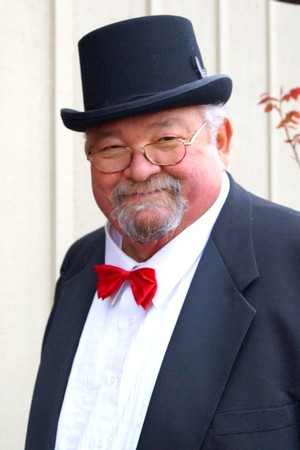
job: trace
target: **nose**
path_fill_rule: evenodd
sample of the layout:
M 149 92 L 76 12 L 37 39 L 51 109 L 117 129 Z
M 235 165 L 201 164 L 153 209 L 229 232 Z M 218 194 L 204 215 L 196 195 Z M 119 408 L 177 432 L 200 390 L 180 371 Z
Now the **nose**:
M 150 162 L 146 157 L 144 153 L 144 148 L 138 148 L 133 151 L 132 158 L 130 165 L 123 171 L 124 176 L 131 179 L 135 181 L 144 181 L 148 179 L 151 175 L 157 174 L 161 172 L 162 168 Z

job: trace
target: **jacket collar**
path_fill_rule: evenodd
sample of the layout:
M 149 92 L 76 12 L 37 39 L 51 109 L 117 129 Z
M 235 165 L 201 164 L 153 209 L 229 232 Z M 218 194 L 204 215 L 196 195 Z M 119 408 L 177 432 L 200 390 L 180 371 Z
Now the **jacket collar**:
M 241 292 L 254 280 L 259 276 L 256 260 L 253 242 L 253 233 L 252 226 L 253 220 L 251 195 L 234 181 L 229 174 L 230 184 L 230 190 L 229 194 L 212 231 L 211 236 L 233 280 L 240 292 Z

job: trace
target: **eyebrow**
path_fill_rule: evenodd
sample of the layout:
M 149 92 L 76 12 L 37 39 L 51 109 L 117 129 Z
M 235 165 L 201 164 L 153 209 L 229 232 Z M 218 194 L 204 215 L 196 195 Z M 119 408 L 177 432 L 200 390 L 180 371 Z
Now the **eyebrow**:
M 150 129 L 154 128 L 162 128 L 166 126 L 179 125 L 184 127 L 182 128 L 186 128 L 182 123 L 180 119 L 175 117 L 173 117 L 171 116 L 156 122 L 153 122 L 149 127 Z
M 149 129 L 161 129 L 167 126 L 177 125 L 181 125 L 184 130 L 188 131 L 188 124 L 187 126 L 183 126 L 180 119 L 172 116 L 164 119 L 160 120 L 154 122 L 149 125 Z M 98 140 L 103 139 L 107 137 L 119 137 L 123 136 L 121 130 L 117 129 L 103 129 L 98 132 L 96 140 Z

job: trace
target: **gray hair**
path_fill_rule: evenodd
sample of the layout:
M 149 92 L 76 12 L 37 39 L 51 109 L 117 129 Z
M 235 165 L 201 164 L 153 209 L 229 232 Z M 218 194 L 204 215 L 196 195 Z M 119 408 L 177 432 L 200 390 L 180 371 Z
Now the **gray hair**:
M 212 143 L 215 144 L 216 140 L 217 133 L 219 129 L 222 125 L 224 121 L 224 119 L 229 117 L 227 109 L 224 104 L 218 104 L 216 105 L 210 104 L 206 105 L 199 105 L 195 106 L 200 110 L 203 120 L 207 122 L 206 128 L 211 138 Z M 86 142 L 88 130 L 84 133 L 85 145 L 85 153 L 88 154 L 87 142 Z
M 218 130 L 222 125 L 225 119 L 228 118 L 228 112 L 226 106 L 222 104 L 215 105 L 209 104 L 207 105 L 199 105 L 199 107 L 203 120 L 207 122 L 206 128 L 210 136 L 213 144 L 215 143 Z

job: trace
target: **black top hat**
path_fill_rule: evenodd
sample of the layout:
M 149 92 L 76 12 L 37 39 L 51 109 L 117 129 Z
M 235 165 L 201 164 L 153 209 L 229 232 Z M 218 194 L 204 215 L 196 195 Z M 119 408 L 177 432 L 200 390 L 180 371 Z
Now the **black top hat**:
M 150 113 L 166 109 L 199 104 L 214 104 L 225 103 L 231 95 L 232 83 L 228 76 L 221 74 L 207 76 L 198 47 L 191 22 L 183 17 L 163 15 L 159 16 L 149 16 L 122 21 L 98 29 L 84 36 L 79 42 L 79 50 L 85 111 L 81 112 L 70 109 L 61 109 L 61 115 L 65 126 L 76 131 L 83 131 L 100 123 L 138 114 Z

